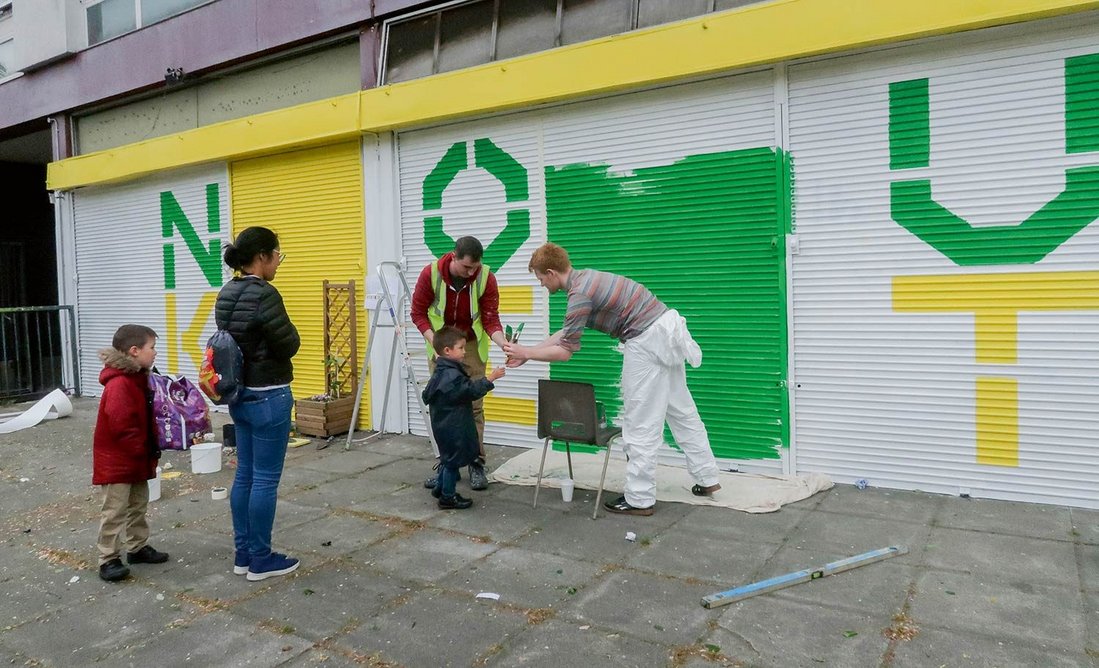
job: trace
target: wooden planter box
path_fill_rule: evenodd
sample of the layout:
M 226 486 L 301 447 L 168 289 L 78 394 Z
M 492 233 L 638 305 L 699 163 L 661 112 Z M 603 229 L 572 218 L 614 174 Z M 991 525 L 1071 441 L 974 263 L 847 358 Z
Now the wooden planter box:
M 295 404 L 296 412 L 296 426 L 299 433 L 310 436 L 325 437 L 347 433 L 349 430 L 356 399 L 352 396 L 326 401 L 317 401 L 305 399 L 296 400 Z

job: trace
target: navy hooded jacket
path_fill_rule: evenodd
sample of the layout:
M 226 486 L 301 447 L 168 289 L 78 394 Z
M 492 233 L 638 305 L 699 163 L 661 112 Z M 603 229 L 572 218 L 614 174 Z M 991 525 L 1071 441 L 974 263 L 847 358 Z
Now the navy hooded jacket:
M 472 380 L 459 362 L 441 356 L 436 359 L 436 368 L 422 394 L 423 401 L 429 406 L 432 430 L 440 452 L 440 461 L 445 466 L 459 468 L 473 463 L 479 456 L 479 441 L 473 413 L 472 402 L 483 397 L 495 387 L 487 378 Z

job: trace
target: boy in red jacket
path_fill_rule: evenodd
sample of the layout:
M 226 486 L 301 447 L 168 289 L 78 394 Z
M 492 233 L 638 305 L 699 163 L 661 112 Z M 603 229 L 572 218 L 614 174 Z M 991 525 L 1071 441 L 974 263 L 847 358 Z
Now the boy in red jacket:
M 121 560 L 120 550 L 121 534 L 125 530 L 128 563 L 165 563 L 170 556 L 147 545 L 150 530 L 146 520 L 148 501 L 148 480 L 154 478 L 160 453 L 152 429 L 152 408 L 147 375 L 156 358 L 156 332 L 142 325 L 128 324 L 120 327 L 113 337 L 112 347 L 98 353 L 104 364 L 99 380 L 104 387 L 99 407 L 93 442 L 93 484 L 103 487 L 102 513 L 98 542 L 100 578 L 107 581 L 117 581 L 128 577 L 130 570 Z

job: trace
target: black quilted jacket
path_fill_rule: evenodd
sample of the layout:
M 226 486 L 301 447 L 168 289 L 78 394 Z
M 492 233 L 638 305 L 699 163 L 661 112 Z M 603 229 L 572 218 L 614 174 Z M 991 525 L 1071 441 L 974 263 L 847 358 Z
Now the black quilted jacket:
M 215 318 L 218 328 L 227 330 L 237 342 L 243 354 L 244 386 L 261 387 L 288 384 L 293 378 L 292 358 L 300 348 L 300 336 L 290 320 L 279 292 L 268 282 L 255 277 L 235 277 L 219 292 L 215 307 Z

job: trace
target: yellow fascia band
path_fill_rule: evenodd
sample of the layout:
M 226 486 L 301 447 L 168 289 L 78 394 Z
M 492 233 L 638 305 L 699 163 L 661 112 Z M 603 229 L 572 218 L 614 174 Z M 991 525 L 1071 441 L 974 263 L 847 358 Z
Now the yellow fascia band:
M 604 93 L 804 57 L 1099 8 L 1099 0 L 923 0 L 919 2 L 868 0 L 778 0 L 440 75 L 387 86 L 324 101 L 196 129 L 50 164 L 46 184 L 54 190 L 115 181 L 183 166 L 273 152 L 347 138 L 347 132 L 378 132 Z M 350 124 L 345 114 L 352 110 L 358 114 Z

